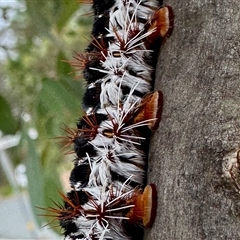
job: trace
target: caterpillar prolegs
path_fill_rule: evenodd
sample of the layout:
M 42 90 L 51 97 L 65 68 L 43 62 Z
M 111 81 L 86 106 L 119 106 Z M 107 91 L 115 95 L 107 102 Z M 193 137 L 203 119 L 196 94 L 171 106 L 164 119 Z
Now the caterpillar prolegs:
M 78 121 L 76 129 L 67 128 L 66 142 L 73 144 L 76 157 L 74 161 L 74 167 L 70 176 L 71 191 L 66 195 L 60 193 L 64 204 L 55 203 L 56 207 L 47 209 L 59 221 L 66 239 L 103 239 L 107 240 L 142 239 L 143 227 L 150 227 L 155 219 L 157 196 L 155 184 L 146 185 L 147 153 L 150 133 L 158 127 L 162 111 L 163 97 L 160 91 L 152 93 L 154 70 L 153 46 L 159 37 L 165 38 L 171 34 L 173 25 L 173 14 L 170 6 L 160 7 L 159 0 L 80 0 L 81 3 L 92 3 L 92 9 L 94 13 L 94 20 L 92 32 L 92 40 L 84 53 L 76 54 L 74 61 L 69 61 L 76 69 L 81 69 L 86 82 L 86 89 L 82 106 L 85 112 L 84 116 Z

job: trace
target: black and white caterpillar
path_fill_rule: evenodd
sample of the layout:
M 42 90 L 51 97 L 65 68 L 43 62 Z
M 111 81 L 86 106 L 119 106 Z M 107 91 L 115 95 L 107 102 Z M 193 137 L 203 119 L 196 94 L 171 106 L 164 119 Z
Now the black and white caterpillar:
M 55 203 L 56 208 L 44 209 L 51 212 L 56 219 L 60 221 L 60 225 L 64 232 L 65 239 L 100 239 L 105 240 L 142 239 L 143 233 L 143 227 L 151 227 L 155 217 L 157 200 L 156 188 L 154 184 L 146 185 L 147 156 L 150 133 L 158 127 L 162 110 L 163 98 L 161 91 L 152 93 L 154 70 L 154 61 L 153 46 L 159 37 L 165 38 L 171 34 L 173 23 L 172 9 L 168 6 L 161 8 L 158 0 L 87 0 L 79 2 L 91 3 L 94 14 L 94 22 L 92 32 L 92 40 L 84 53 L 76 55 L 75 60 L 69 61 L 74 67 L 82 69 L 83 75 L 86 81 L 86 90 L 83 100 L 84 115 L 77 123 L 77 129 L 67 128 L 67 142 L 73 144 L 76 156 L 73 169 L 70 176 L 70 183 L 73 190 L 66 195 L 60 193 L 64 203 L 60 204 Z

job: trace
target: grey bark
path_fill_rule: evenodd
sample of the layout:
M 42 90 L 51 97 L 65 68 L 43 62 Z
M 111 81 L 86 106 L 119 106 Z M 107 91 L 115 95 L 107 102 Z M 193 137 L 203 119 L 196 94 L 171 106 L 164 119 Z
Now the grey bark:
M 156 220 L 152 228 L 146 232 L 145 239 L 157 240 L 166 239 L 181 239 L 186 240 L 191 239 L 240 239 L 240 196 L 238 187 L 233 177 L 227 178 L 223 171 L 224 157 L 232 150 L 237 151 L 240 143 L 240 47 L 240 2 L 236 0 L 223 1 L 217 0 L 195 0 L 175 1 L 171 0 L 164 3 L 173 7 L 175 18 L 175 26 L 172 36 L 161 46 L 157 70 L 157 76 L 155 86 L 155 90 L 162 90 L 164 97 L 164 105 L 162 119 L 158 131 L 153 135 L 149 158 L 148 183 L 156 183 L 158 191 L 158 207 Z

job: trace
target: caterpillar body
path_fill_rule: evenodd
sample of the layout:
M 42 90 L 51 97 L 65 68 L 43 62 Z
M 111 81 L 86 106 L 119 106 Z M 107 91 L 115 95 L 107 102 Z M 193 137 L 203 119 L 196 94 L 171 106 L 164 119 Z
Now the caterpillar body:
M 70 183 L 73 190 L 65 195 L 60 192 L 63 201 L 62 205 L 54 202 L 57 207 L 46 209 L 59 221 L 64 233 L 65 239 L 102 239 L 106 240 L 141 239 L 143 234 L 143 227 L 150 227 L 155 219 L 157 197 L 155 184 L 146 185 L 147 153 L 150 133 L 158 127 L 162 110 L 163 98 L 161 91 L 152 93 L 154 71 L 153 54 L 153 46 L 158 36 L 165 38 L 171 34 L 173 23 L 173 16 L 172 9 L 168 6 L 161 8 L 158 0 L 87 0 L 79 2 L 91 3 L 94 14 L 94 20 L 92 32 L 92 40 L 84 53 L 75 55 L 75 60 L 69 62 L 75 67 L 82 70 L 86 83 L 86 89 L 82 106 L 85 112 L 84 116 L 78 121 L 76 129 L 66 128 L 68 136 L 63 140 L 73 144 L 76 156 L 73 169 L 70 176 Z

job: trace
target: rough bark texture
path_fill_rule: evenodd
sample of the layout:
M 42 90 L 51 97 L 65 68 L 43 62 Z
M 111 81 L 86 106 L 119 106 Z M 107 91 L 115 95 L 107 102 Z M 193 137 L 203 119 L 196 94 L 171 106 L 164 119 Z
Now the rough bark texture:
M 149 158 L 149 173 L 148 182 L 156 183 L 158 190 L 158 204 L 157 217 L 153 227 L 145 233 L 145 239 L 157 240 L 166 239 L 181 239 L 186 240 L 191 239 L 240 239 L 240 195 L 233 181 L 226 179 L 223 175 L 222 166 L 224 162 L 223 158 L 230 151 L 237 148 L 240 143 L 240 49 L 240 5 L 238 0 L 221 1 L 217 0 L 195 0 L 175 1 L 171 0 L 164 3 L 172 6 L 175 14 L 175 27 L 172 35 L 161 47 L 155 86 L 156 90 L 161 89 L 164 95 L 164 108 L 159 130 L 153 135 Z

